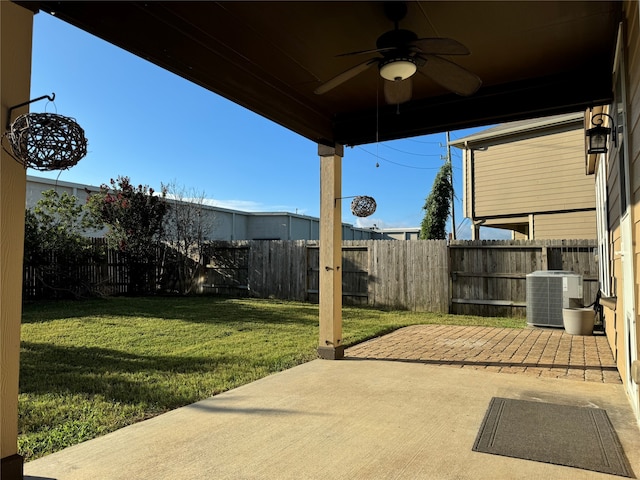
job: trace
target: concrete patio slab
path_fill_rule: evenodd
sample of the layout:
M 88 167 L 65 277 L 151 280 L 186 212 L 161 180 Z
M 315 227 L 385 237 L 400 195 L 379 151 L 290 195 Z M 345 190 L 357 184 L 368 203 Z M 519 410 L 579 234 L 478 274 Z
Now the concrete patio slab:
M 635 474 L 640 473 L 640 433 L 621 385 L 577 380 L 503 374 L 487 371 L 411 362 L 351 359 L 340 361 L 316 360 L 194 404 L 25 464 L 26 479 L 86 480 L 177 479 L 501 479 L 602 479 L 619 477 L 579 469 L 473 452 L 472 446 L 490 400 L 493 396 L 603 408 L 607 411 Z

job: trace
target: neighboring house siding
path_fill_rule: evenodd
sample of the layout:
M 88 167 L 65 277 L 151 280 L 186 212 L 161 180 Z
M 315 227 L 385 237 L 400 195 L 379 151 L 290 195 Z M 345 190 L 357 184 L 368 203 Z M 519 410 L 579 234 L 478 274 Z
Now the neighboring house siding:
M 594 211 L 590 211 L 555 214 L 535 215 L 534 220 L 534 235 L 536 239 L 559 239 L 570 238 L 593 239 L 597 237 L 596 224 L 594 220 Z
M 452 145 L 463 150 L 463 204 L 464 216 L 472 220 L 474 238 L 479 238 L 479 227 L 492 227 L 511 230 L 514 238 L 543 239 L 592 239 L 597 237 L 595 206 L 596 201 L 594 177 L 585 175 L 584 157 L 585 153 L 584 114 L 572 113 L 503 124 L 455 141 Z
M 516 231 L 513 231 L 512 236 L 513 239 L 516 240 L 528 240 L 529 236 Z
M 473 168 L 474 172 L 475 194 L 473 198 L 476 217 L 523 214 L 533 212 L 546 212 L 595 207 L 595 197 L 593 179 L 584 175 L 584 134 L 582 128 L 571 127 L 572 130 L 490 146 L 485 150 L 474 150 Z
M 463 216 L 466 218 L 473 218 L 473 212 L 472 177 L 472 163 L 473 151 L 471 150 L 463 149 L 463 190 L 464 188 L 463 197 Z

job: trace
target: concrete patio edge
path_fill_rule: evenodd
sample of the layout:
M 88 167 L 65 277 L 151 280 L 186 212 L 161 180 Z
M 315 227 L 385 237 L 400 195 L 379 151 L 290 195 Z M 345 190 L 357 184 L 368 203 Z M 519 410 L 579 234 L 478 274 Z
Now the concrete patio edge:
M 595 479 L 616 477 L 583 470 L 474 452 L 471 449 L 490 399 L 496 396 L 606 409 L 634 471 L 640 473 L 640 433 L 621 385 L 548 378 L 537 378 L 423 364 L 374 360 L 316 360 L 219 395 L 25 464 L 25 478 L 67 480 L 94 478 L 105 479 L 324 479 L 341 478 L 364 479 L 486 479 L 509 478 L 532 479 L 548 478 Z

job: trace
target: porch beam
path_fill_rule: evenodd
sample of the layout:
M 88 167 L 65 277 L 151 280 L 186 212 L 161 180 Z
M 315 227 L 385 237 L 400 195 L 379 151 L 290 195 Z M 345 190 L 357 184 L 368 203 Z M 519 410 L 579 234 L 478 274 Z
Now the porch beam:
M 320 248 L 319 257 L 319 320 L 320 328 L 318 354 L 320 358 L 333 360 L 343 358 L 344 354 L 344 347 L 342 343 L 342 234 L 341 207 L 341 182 L 343 149 L 341 145 L 330 147 L 319 144 L 318 151 L 320 158 Z

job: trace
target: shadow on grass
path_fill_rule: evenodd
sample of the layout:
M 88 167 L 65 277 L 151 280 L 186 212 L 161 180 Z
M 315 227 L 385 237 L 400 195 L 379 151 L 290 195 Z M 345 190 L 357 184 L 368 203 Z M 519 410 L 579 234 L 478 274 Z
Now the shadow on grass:
M 23 307 L 22 324 L 39 323 L 69 318 L 100 316 L 151 318 L 160 318 L 198 323 L 253 322 L 279 324 L 295 323 L 305 325 L 318 325 L 318 305 L 293 303 L 261 299 L 234 299 L 203 296 L 201 297 L 116 297 L 75 301 L 48 301 L 27 303 Z
M 169 377 L 178 375 L 209 374 L 219 375 L 223 382 L 230 384 L 239 380 L 234 373 L 239 371 L 237 365 L 246 365 L 247 357 L 229 354 L 208 357 L 170 356 L 142 356 L 106 348 L 58 346 L 44 343 L 22 342 L 21 361 L 20 392 L 32 394 L 66 394 L 99 395 L 110 401 L 132 404 L 147 403 L 163 409 L 170 409 L 199 400 L 202 394 L 191 389 L 179 390 Z M 276 369 L 274 364 L 254 362 L 256 368 L 272 371 Z M 207 392 L 206 396 L 221 392 L 222 388 L 216 391 Z

